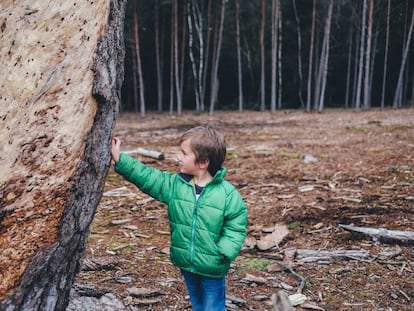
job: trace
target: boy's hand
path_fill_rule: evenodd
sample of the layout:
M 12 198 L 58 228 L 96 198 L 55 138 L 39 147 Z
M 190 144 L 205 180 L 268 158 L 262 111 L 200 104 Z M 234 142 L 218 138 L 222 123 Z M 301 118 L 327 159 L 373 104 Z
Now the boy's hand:
M 120 153 L 121 140 L 119 138 L 115 137 L 112 139 L 111 154 L 112 158 L 115 162 L 116 163 L 119 161 Z

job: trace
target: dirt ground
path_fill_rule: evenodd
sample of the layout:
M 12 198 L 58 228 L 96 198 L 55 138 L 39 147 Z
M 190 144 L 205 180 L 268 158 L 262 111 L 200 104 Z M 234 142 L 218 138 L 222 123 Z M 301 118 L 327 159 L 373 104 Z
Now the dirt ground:
M 227 279 L 227 291 L 229 298 L 228 310 L 272 310 L 271 295 L 282 290 L 291 296 L 299 290 L 307 299 L 304 304 L 297 306 L 298 310 L 414 310 L 414 243 L 347 231 L 340 224 L 377 229 L 414 231 L 414 109 L 357 112 L 341 110 L 328 110 L 321 114 L 290 111 L 273 113 L 263 112 L 216 112 L 214 116 L 186 113 L 181 117 L 164 114 L 149 114 L 143 119 L 133 114 L 124 114 L 118 119 L 115 134 L 123 140 L 122 149 L 127 152 L 139 147 L 162 152 L 166 159 L 158 160 L 137 154 L 133 155 L 151 166 L 170 171 L 176 171 L 177 140 L 186 128 L 201 124 L 212 124 L 225 133 L 229 149 L 225 165 L 228 169 L 227 178 L 241 193 L 247 203 L 249 212 L 248 235 L 245 246 L 234 263 Z M 91 227 L 84 268 L 77 278 L 77 284 L 93 286 L 112 292 L 132 310 L 191 310 L 185 287 L 179 272 L 168 259 L 169 229 L 165 206 L 145 195 L 114 173 L 111 167 L 105 188 L 105 192 Z M 254 243 L 272 234 L 276 225 L 285 226 L 289 233 L 271 248 L 261 249 Z M 304 250 L 313 252 L 313 256 L 302 259 L 297 256 Z M 365 251 L 366 256 L 361 258 L 350 254 Z M 316 253 L 326 255 L 315 259 Z M 331 256 L 343 252 L 347 255 Z

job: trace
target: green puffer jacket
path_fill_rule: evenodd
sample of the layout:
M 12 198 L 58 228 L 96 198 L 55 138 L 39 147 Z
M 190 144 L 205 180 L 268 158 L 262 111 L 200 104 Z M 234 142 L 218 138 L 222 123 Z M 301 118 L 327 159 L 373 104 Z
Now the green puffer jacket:
M 163 172 L 155 168 L 149 167 L 125 154 L 121 154 L 120 159 L 115 166 L 115 171 L 134 184 L 145 193 L 168 205 L 168 214 L 170 225 L 171 240 L 170 257 L 174 265 L 181 269 L 203 276 L 217 278 L 224 277 L 228 271 L 231 263 L 237 256 L 243 244 L 246 235 L 247 215 L 247 208 L 238 191 L 228 182 L 224 180 L 226 169 L 222 168 L 218 171 L 211 182 L 204 187 L 198 200 L 196 200 L 194 185 L 181 175 L 168 172 Z

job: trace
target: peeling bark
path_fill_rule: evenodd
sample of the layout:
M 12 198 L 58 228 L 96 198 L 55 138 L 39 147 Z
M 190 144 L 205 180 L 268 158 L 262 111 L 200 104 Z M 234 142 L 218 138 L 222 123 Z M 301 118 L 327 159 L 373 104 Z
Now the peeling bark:
M 70 289 L 80 266 L 90 225 L 101 196 L 110 163 L 109 146 L 119 103 L 123 74 L 124 47 L 123 40 L 124 0 L 81 2 L 67 2 L 19 1 L 3 0 L 0 15 L 1 30 L 0 65 L 2 73 L 0 77 L 0 118 L 2 122 L 0 157 L 0 296 L 0 310 L 65 310 L 68 303 Z

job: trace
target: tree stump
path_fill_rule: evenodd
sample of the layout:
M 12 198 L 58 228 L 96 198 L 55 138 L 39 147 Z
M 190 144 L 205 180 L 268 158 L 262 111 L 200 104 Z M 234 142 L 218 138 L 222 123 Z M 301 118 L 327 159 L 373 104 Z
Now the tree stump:
M 68 303 L 70 290 L 76 275 L 79 271 L 91 222 L 100 199 L 110 164 L 110 142 L 120 99 L 120 93 L 123 77 L 124 46 L 123 27 L 126 0 L 64 1 L 2 0 L 0 6 L 0 102 L 0 142 L 0 310 L 65 310 Z

